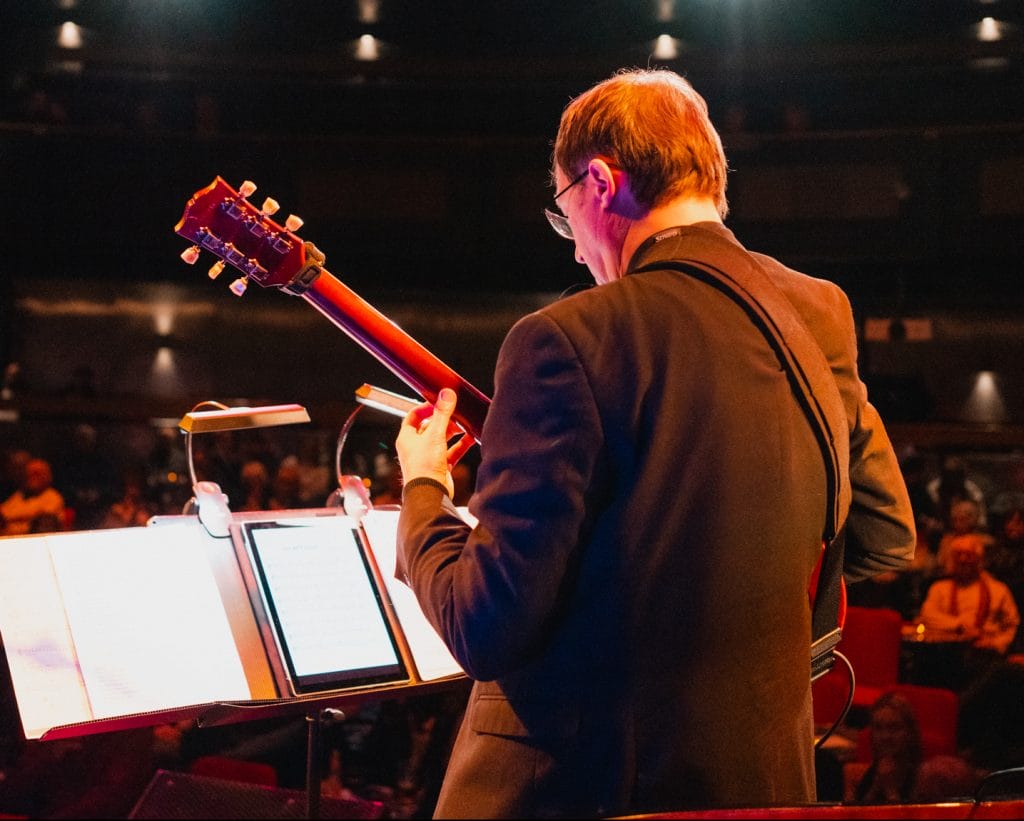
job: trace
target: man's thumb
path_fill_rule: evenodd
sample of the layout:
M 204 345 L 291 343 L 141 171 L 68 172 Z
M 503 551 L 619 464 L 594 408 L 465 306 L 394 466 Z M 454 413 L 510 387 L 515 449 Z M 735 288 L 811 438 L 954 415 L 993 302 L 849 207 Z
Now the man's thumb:
M 454 409 L 456 402 L 456 394 L 451 388 L 443 388 L 439 393 L 435 407 L 443 413 L 449 413 Z

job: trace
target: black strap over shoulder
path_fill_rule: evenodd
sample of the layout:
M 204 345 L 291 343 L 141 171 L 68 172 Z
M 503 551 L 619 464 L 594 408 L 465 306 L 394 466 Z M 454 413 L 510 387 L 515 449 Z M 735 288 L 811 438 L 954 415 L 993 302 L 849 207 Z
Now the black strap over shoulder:
M 844 540 L 843 517 L 849 505 L 850 492 L 848 483 L 849 449 L 846 414 L 833 373 L 822 350 L 787 298 L 753 257 L 731 242 L 717 238 L 716 257 L 727 262 L 720 268 L 699 260 L 672 258 L 672 243 L 664 243 L 665 258 L 651 262 L 631 273 L 670 269 L 693 277 L 714 287 L 740 306 L 769 343 L 786 373 L 794 394 L 809 423 L 821 450 L 826 471 L 828 502 L 823 540 L 825 546 L 812 613 L 812 679 L 831 668 L 833 650 L 840 637 L 839 613 L 841 601 Z M 673 235 L 668 233 L 658 237 L 659 243 Z

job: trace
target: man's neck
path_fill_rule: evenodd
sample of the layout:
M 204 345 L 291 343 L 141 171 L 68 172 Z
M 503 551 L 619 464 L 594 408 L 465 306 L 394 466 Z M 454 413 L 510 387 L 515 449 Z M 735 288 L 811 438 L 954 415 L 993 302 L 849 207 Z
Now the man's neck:
M 623 243 L 620 255 L 620 270 L 625 271 L 637 248 L 648 238 L 660 232 L 673 227 L 691 225 L 702 222 L 721 222 L 721 218 L 713 201 L 709 198 L 682 197 L 665 204 L 651 209 L 640 218 L 631 222 Z

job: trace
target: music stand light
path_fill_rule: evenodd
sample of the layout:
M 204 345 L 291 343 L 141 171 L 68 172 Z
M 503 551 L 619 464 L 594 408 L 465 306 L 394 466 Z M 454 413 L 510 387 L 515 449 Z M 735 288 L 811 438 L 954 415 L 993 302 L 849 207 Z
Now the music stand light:
M 259 407 L 230 407 L 214 401 L 203 401 L 192 408 L 177 425 L 186 438 L 185 445 L 189 473 L 194 495 L 185 505 L 183 514 L 198 512 L 200 519 L 212 535 L 222 537 L 229 535 L 227 527 L 230 516 L 226 496 L 214 482 L 198 482 L 195 471 L 192 444 L 192 434 L 258 428 L 309 422 L 310 418 L 306 409 L 299 404 L 287 404 Z M 199 410 L 205 406 L 214 406 L 214 410 Z

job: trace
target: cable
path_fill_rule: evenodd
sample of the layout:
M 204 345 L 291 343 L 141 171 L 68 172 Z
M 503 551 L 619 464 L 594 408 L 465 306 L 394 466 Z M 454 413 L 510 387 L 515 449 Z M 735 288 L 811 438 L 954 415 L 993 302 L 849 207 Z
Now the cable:
M 849 660 L 841 653 L 834 650 L 833 655 L 845 665 L 849 674 L 849 689 L 847 698 L 845 704 L 838 717 L 826 732 L 815 742 L 814 749 L 819 750 L 825 742 L 835 731 L 843 721 L 847 715 L 852 705 L 856 683 L 854 670 Z
M 982 781 L 977 788 L 972 798 L 973 807 L 969 818 L 973 818 L 977 808 L 982 802 L 996 800 L 1014 800 L 1024 797 L 1024 766 L 990 772 Z

